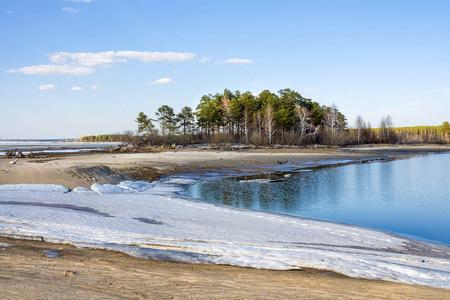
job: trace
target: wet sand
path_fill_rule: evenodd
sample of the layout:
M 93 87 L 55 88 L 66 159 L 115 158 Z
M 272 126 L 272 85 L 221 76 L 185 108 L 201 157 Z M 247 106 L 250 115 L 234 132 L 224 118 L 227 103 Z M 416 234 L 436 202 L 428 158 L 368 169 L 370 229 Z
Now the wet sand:
M 254 174 L 307 167 L 326 161 L 373 159 L 383 157 L 389 151 L 385 149 L 375 151 L 371 149 L 362 149 L 341 151 L 331 148 L 301 148 L 299 149 L 280 149 L 237 151 L 219 151 L 215 150 L 205 151 L 193 150 L 157 151 L 146 153 L 102 153 L 59 155 L 49 155 L 38 158 L 27 158 L 19 159 L 15 165 L 9 165 L 10 159 L 0 159 L 0 184 L 40 183 L 45 184 L 60 184 L 72 189 L 78 186 L 89 188 L 93 183 L 103 184 L 107 183 L 116 184 L 124 180 L 136 179 L 150 181 L 157 180 L 160 176 L 178 174 L 203 174 L 207 172 L 218 172 L 224 175 L 231 174 Z M 425 149 L 435 151 L 442 148 L 432 147 Z M 449 146 L 441 149 L 450 150 Z
M 0 237 L 0 243 L 14 244 L 14 247 L 0 247 L 0 294 L 3 299 L 51 298 L 56 299 L 147 299 L 185 299 L 194 298 L 215 299 L 219 298 L 248 299 L 300 298 L 305 299 L 450 299 L 450 290 L 377 281 L 350 278 L 333 273 L 313 270 L 295 271 L 275 271 L 217 265 L 184 264 L 140 259 L 112 251 L 80 249 L 71 246 L 34 241 L 18 240 Z M 288 149 L 240 151 L 187 151 L 121 154 L 99 153 L 28 159 L 21 159 L 14 165 L 9 165 L 9 160 L 0 158 L 0 184 L 25 183 L 44 183 L 61 184 L 70 188 L 81 186 L 89 187 L 93 183 L 115 183 L 131 177 L 149 180 L 170 174 L 199 173 L 210 171 L 219 171 L 227 173 L 255 173 L 276 170 L 287 166 L 306 167 L 324 160 L 354 160 L 379 158 L 393 152 L 412 152 L 448 151 L 449 147 L 423 147 L 418 150 L 409 148 L 383 149 L 360 149 L 350 152 L 343 152 L 336 149 Z M 54 258 L 47 258 L 42 250 L 54 250 L 61 256 Z
M 313 270 L 277 271 L 217 265 L 200 265 L 138 259 L 119 252 L 88 249 L 78 249 L 72 246 L 33 241 L 0 238 L 0 242 L 16 245 L 0 251 L 0 291 L 2 299 L 188 299 L 287 299 L 291 298 L 304 299 L 450 299 L 450 290 L 379 281 L 349 278 L 335 273 Z M 49 250 L 58 253 L 59 257 L 50 258 L 45 256 Z

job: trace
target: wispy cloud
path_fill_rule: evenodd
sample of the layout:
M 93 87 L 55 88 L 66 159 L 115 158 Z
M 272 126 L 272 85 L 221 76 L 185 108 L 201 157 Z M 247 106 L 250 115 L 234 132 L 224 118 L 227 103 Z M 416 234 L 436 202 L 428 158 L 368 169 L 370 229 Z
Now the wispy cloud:
M 117 63 L 126 63 L 130 59 L 138 60 L 144 63 L 167 62 L 179 62 L 191 60 L 195 57 L 195 53 L 156 52 L 130 51 L 106 51 L 104 52 L 91 53 L 79 52 L 55 52 L 51 54 L 49 60 L 54 64 L 48 65 L 42 65 L 26 67 L 8 70 L 7 73 L 18 73 L 32 75 L 87 75 L 95 72 L 94 67 L 101 66 L 111 66 Z
M 318 88 L 316 87 L 308 87 L 303 90 L 306 92 L 313 92 L 318 90 Z
M 438 90 L 438 92 L 444 94 L 444 96 L 449 97 L 450 97 L 450 89 L 442 89 Z
M 128 107 L 128 103 L 125 103 L 121 104 L 121 106 L 125 108 Z
M 67 12 L 65 13 L 73 14 L 78 13 L 83 9 L 79 8 L 65 7 L 61 9 L 63 10 L 61 11 Z
M 208 61 L 212 59 L 208 57 L 203 57 L 199 60 L 201 63 L 206 63 L 204 62 Z
M 83 87 L 79 86 L 75 86 L 70 89 L 73 91 L 78 91 L 83 90 Z
M 163 52 L 152 52 L 130 51 L 120 51 L 116 52 L 116 57 L 123 57 L 131 59 L 135 59 L 139 60 L 144 63 L 163 62 L 177 62 L 191 60 L 195 57 L 195 53 L 185 53 Z
M 104 52 L 91 53 L 79 52 L 74 53 L 68 52 L 55 52 L 49 57 L 51 62 L 63 64 L 71 61 L 78 64 L 91 67 L 101 65 L 117 63 L 125 63 L 129 61 L 126 59 L 136 59 L 144 63 L 165 62 L 175 62 L 191 60 L 195 57 L 195 53 L 185 53 L 163 52 L 153 52 L 131 51 L 108 51 Z
M 26 67 L 15 69 L 8 70 L 7 73 L 16 73 L 30 75 L 58 76 L 63 75 L 70 75 L 77 76 L 88 75 L 94 73 L 95 69 L 89 67 L 73 65 L 74 64 L 69 64 L 65 65 L 42 65 Z
M 149 84 L 147 85 L 163 85 L 168 84 L 174 81 L 170 78 L 162 78 L 157 80 L 147 83 Z
M 128 62 L 124 59 L 116 59 L 114 51 L 106 51 L 108 52 L 89 53 L 77 52 L 79 53 L 61 52 L 54 52 L 49 58 L 51 62 L 59 64 L 73 63 L 79 65 L 90 67 L 93 67 L 101 65 L 106 65 L 110 64 Z
M 231 58 L 226 60 L 225 59 L 224 63 L 235 64 L 249 64 L 253 63 L 253 61 L 248 59 L 235 58 Z
M 99 86 L 94 85 L 90 87 L 90 90 L 95 91 L 99 91 L 103 90 L 103 88 Z
M 57 88 L 58 87 L 54 84 L 48 84 L 46 85 L 42 85 L 37 88 L 40 90 L 56 90 Z

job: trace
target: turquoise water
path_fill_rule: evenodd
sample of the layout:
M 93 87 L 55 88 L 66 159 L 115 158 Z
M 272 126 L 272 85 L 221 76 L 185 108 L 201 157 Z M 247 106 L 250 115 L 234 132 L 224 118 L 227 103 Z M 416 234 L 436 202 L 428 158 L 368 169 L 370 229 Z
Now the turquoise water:
M 270 182 L 256 178 L 227 178 L 202 182 L 189 187 L 185 194 L 197 198 L 239 207 L 338 222 L 384 230 L 421 240 L 450 245 L 450 153 L 415 156 L 411 158 L 384 162 L 344 165 L 346 166 L 320 168 L 303 172 L 295 173 L 288 177 L 280 175 L 276 178 L 285 180 L 280 182 Z

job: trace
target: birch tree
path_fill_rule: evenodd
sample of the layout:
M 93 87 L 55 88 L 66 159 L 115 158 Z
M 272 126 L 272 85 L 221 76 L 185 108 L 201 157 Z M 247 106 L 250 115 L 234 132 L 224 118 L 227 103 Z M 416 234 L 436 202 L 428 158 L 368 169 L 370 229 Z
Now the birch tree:
M 269 144 L 272 144 L 272 139 L 274 134 L 275 126 L 274 110 L 270 104 L 268 104 L 265 110 L 264 119 L 264 124 L 265 134 L 266 134 L 269 141 Z
M 357 132 L 357 136 L 358 144 L 361 143 L 361 137 L 362 131 L 366 126 L 364 121 L 360 115 L 359 114 L 356 118 L 356 122 L 355 123 Z
M 301 106 L 300 106 L 296 108 L 295 112 L 297 117 L 299 121 L 300 135 L 300 140 L 303 141 L 303 139 L 307 130 L 311 125 L 311 115 L 307 107 Z

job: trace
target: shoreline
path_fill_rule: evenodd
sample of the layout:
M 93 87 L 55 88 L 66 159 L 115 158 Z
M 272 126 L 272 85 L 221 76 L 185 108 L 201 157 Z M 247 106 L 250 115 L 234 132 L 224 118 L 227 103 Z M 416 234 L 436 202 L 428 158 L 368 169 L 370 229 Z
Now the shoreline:
M 0 247 L 0 283 L 3 299 L 43 298 L 86 299 L 212 299 L 272 299 L 289 298 L 334 299 L 339 298 L 356 299 L 450 299 L 450 290 L 382 281 L 352 278 L 331 272 L 309 269 L 281 271 L 218 265 L 179 263 L 137 258 L 118 252 L 84 248 L 80 249 L 70 245 L 23 240 L 0 237 L 0 243 L 6 243 L 15 246 L 4 248 Z M 45 257 L 49 253 L 58 253 L 58 257 Z
M 9 165 L 10 159 L 0 158 L 0 184 L 59 184 L 67 187 L 72 190 L 76 187 L 90 188 L 91 184 L 117 184 L 124 180 L 142 180 L 151 182 L 167 176 L 188 174 L 206 175 L 213 173 L 224 176 L 254 175 L 279 171 L 294 172 L 299 169 L 317 167 L 326 163 L 330 165 L 362 160 L 385 159 L 389 156 L 394 159 L 410 155 L 423 154 L 430 152 L 450 152 L 450 146 L 396 146 L 392 147 L 332 148 L 291 148 L 236 150 L 207 150 L 191 149 L 161 150 L 142 153 L 110 153 L 105 151 L 85 153 L 41 155 L 35 158 L 20 158 L 14 166 Z
M 373 152 L 365 153 L 342 153 L 338 152 L 334 149 L 326 149 L 323 151 L 314 151 L 316 152 L 302 151 L 301 153 L 283 150 L 279 150 L 253 153 L 205 151 L 174 151 L 145 154 L 122 154 L 124 155 L 94 153 L 90 154 L 63 156 L 53 160 L 45 161 L 39 164 L 49 164 L 44 168 L 30 168 L 28 174 L 44 174 L 53 173 L 50 171 L 56 169 L 58 174 L 68 174 L 67 170 L 73 170 L 77 163 L 82 163 L 83 168 L 88 170 L 100 166 L 105 166 L 112 171 L 118 172 L 105 180 L 108 181 L 119 179 L 125 174 L 131 170 L 142 168 L 152 168 L 151 171 L 163 176 L 179 174 L 187 170 L 207 171 L 214 172 L 216 177 L 219 170 L 221 175 L 228 174 L 232 174 L 238 170 L 241 175 L 262 172 L 271 172 L 278 168 L 285 168 L 288 164 L 298 168 L 306 167 L 310 168 L 311 164 L 315 164 L 329 160 L 336 161 L 337 157 L 343 160 L 357 161 L 360 159 L 374 159 L 380 156 L 380 153 L 373 154 Z M 409 287 L 422 288 L 428 293 L 432 291 L 433 289 L 443 293 L 444 297 L 449 297 L 450 290 L 437 289 L 420 286 L 413 286 L 398 284 L 405 287 L 401 294 L 403 295 L 412 289 Z M 370 285 L 375 285 L 379 283 L 378 281 L 365 280 L 351 278 L 357 282 L 350 284 L 355 285 L 363 281 Z M 94 178 L 93 182 L 101 182 L 103 174 L 99 172 L 96 174 L 91 174 Z M 185 264 L 187 268 L 198 268 L 197 272 L 202 272 L 202 265 Z M 358 295 L 361 297 L 374 298 L 375 296 L 384 299 L 378 292 L 374 294 Z M 106 251 L 100 250 L 80 249 L 81 256 L 89 256 L 88 251 Z M 59 176 L 65 181 L 70 181 L 76 178 L 73 173 L 69 177 Z M 0 252 L 0 259 L 3 259 L 2 254 L 14 249 L 14 247 L 9 247 Z M 257 294 L 250 294 L 246 295 L 240 295 L 234 297 L 244 297 L 253 298 Z M 221 273 L 222 268 L 228 268 L 228 266 L 216 265 L 219 269 L 214 272 Z M 27 171 L 26 166 L 22 165 L 18 173 Z M 343 289 L 339 295 L 348 297 L 355 294 L 345 294 Z M 393 152 L 389 150 L 382 150 L 382 155 L 386 155 Z M 230 267 L 236 268 L 243 272 L 247 272 L 249 268 Z M 342 276 L 338 281 L 350 280 L 348 277 Z M 303 272 L 298 272 L 298 279 L 302 279 Z M 52 263 L 58 265 L 58 259 L 53 259 Z M 4 173 L 0 172 L 0 180 L 4 177 Z M 96 160 L 103 163 L 95 166 Z M 5 241 L 5 238 L 0 238 L 0 243 Z M 63 246 L 59 244 L 52 244 L 56 247 Z M 9 174 L 14 175 L 14 171 L 10 170 Z M 48 179 L 44 177 L 39 177 L 39 180 Z M 281 158 L 284 164 L 278 164 Z M 41 242 L 29 242 L 33 245 Z M 417 296 L 416 292 L 409 294 Z M 110 172 L 109 170 L 103 169 L 104 172 Z M 94 263 L 89 261 L 88 266 Z M 310 287 L 309 292 L 314 292 Z M 87 184 L 90 180 L 84 180 Z M 324 271 L 313 271 L 319 273 Z M 176 288 L 172 293 L 177 292 Z M 50 176 L 50 180 L 55 177 Z M 31 161 L 26 163 L 33 164 Z M 267 293 L 272 292 L 268 289 Z M 113 161 L 113 155 L 116 161 Z M 150 297 L 148 295 L 142 298 Z

